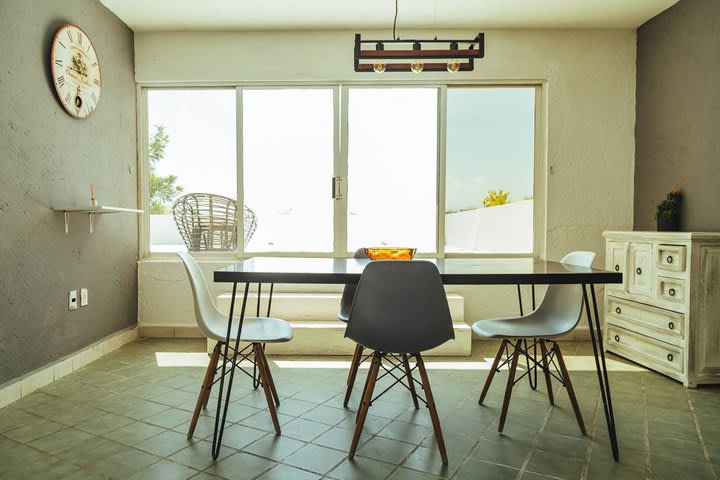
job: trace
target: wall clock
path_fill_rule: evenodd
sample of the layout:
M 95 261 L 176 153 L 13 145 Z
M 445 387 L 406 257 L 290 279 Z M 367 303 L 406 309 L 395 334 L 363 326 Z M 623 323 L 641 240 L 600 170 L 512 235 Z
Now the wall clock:
M 91 39 L 87 35 L 80 27 L 72 24 L 65 24 L 57 32 L 53 40 L 51 52 L 51 63 L 53 80 L 60 102 L 69 114 L 76 118 L 83 119 L 92 116 L 96 109 L 100 98 L 102 83 L 99 60 Z

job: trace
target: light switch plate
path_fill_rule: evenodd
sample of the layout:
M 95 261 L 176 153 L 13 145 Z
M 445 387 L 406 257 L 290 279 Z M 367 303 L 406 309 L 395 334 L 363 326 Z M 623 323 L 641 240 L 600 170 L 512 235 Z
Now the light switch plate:
M 89 305 L 88 304 L 88 289 L 86 288 L 81 288 L 80 291 L 80 305 L 81 307 Z
M 69 310 L 76 310 L 78 307 L 78 298 L 77 290 L 71 290 L 68 295 L 68 306 Z

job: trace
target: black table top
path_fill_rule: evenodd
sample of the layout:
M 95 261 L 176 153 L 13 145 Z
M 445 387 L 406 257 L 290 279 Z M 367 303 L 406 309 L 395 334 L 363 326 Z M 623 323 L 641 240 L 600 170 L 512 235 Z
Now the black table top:
M 430 259 L 439 269 L 444 285 L 501 285 L 524 284 L 622 284 L 622 274 L 598 269 L 566 265 L 556 262 L 523 258 L 455 258 L 451 259 Z M 332 284 L 357 283 L 364 268 L 371 261 L 367 259 L 336 258 L 254 257 L 240 262 L 236 262 L 214 272 L 214 282 L 264 283 Z

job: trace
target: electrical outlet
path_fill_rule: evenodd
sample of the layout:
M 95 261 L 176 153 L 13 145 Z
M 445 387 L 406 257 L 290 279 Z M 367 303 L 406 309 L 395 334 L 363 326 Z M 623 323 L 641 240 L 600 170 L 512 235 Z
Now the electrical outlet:
M 88 295 L 88 289 L 86 288 L 81 288 L 80 291 L 80 306 L 83 307 L 88 305 L 88 300 L 89 302 Z
M 77 290 L 71 290 L 68 295 L 68 306 L 69 310 L 76 310 L 78 307 L 78 298 Z

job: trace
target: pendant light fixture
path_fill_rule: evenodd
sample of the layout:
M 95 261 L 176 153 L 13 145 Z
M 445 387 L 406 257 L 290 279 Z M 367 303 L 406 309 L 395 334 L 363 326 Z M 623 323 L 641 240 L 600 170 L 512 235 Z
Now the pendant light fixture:
M 431 40 L 401 39 L 396 33 L 398 10 L 398 0 L 396 0 L 392 39 L 380 40 L 363 40 L 358 32 L 355 36 L 354 61 L 354 71 L 359 72 L 374 72 L 380 74 L 386 72 L 411 72 L 415 73 L 445 71 L 452 73 L 474 70 L 474 60 L 484 58 L 484 33 L 478 33 L 475 38 L 467 40 L 438 40 L 437 37 Z M 424 60 L 435 60 L 429 63 Z

